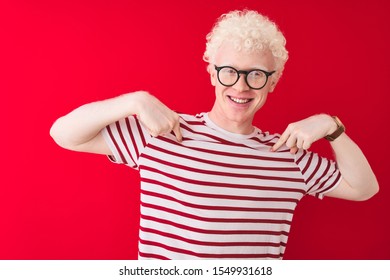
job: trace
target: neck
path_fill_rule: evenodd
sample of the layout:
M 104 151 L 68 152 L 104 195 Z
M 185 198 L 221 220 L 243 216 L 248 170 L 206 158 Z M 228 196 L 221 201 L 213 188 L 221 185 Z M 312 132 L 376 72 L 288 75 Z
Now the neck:
M 213 122 L 218 126 L 223 129 L 229 132 L 245 135 L 251 134 L 254 130 L 254 128 L 252 124 L 252 119 L 244 120 L 240 120 L 239 118 L 229 117 L 224 114 L 219 112 L 216 108 L 215 105 L 211 111 L 210 111 L 208 115 L 212 122 Z

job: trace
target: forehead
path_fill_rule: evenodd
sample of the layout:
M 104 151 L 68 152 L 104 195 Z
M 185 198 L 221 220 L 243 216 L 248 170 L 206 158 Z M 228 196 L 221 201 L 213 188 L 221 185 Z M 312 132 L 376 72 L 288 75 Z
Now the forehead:
M 240 50 L 239 51 L 234 48 L 233 44 L 226 42 L 219 48 L 216 54 L 215 59 L 215 64 L 219 66 L 232 66 L 238 69 L 250 69 L 259 68 L 264 70 L 271 71 L 275 69 L 275 63 L 274 58 L 270 50 L 258 50 L 254 51 Z

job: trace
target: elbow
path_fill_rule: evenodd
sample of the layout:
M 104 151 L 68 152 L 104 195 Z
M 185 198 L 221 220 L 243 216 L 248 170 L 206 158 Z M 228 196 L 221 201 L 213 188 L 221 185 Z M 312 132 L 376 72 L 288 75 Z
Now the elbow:
M 377 181 L 375 181 L 375 183 L 373 187 L 372 188 L 371 194 L 369 198 L 370 198 L 377 194 L 378 193 L 380 188 L 379 189 L 379 185 Z
M 60 136 L 59 138 L 58 123 L 57 125 L 58 120 L 56 120 L 53 124 L 50 129 L 50 135 L 54 141 L 58 144 L 59 140 Z
M 71 149 L 71 145 L 70 145 L 68 140 L 67 139 L 65 129 L 62 127 L 61 122 L 61 118 L 54 122 L 50 129 L 50 135 L 56 144 L 63 148 L 67 149 Z
M 379 185 L 377 181 L 375 179 L 375 181 L 366 192 L 361 195 L 357 200 L 360 201 L 364 201 L 368 200 L 376 195 L 379 191 Z

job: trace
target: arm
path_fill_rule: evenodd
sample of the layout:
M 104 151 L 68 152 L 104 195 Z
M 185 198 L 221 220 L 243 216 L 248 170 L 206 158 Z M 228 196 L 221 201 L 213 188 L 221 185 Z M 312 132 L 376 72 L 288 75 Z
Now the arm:
M 336 161 L 343 178 L 341 182 L 337 188 L 327 193 L 326 196 L 358 201 L 368 199 L 378 192 L 379 188 L 376 178 L 368 162 L 360 148 L 344 133 L 335 140 L 331 142 L 331 145 L 336 157 Z M 321 114 L 306 119 L 289 125 L 279 139 L 272 148 L 274 152 L 285 143 L 292 153 L 296 152 L 298 148 L 308 149 L 314 142 L 330 134 L 336 130 L 337 126 L 333 119 L 329 115 Z
M 379 191 L 379 186 L 375 176 L 368 162 L 363 153 L 357 145 L 344 133 L 330 144 L 331 145 L 335 153 L 337 163 L 341 173 L 343 176 L 343 180 L 337 188 L 327 193 L 326 196 L 352 200 L 367 200 Z
M 104 127 L 119 120 L 132 115 L 137 115 L 140 120 L 152 136 L 156 136 L 173 131 L 180 142 L 182 138 L 179 123 L 179 116 L 163 104 L 156 98 L 144 91 L 141 91 L 122 95 L 117 97 L 84 105 L 55 121 L 50 131 L 50 134 L 58 145 L 62 147 L 70 150 L 110 155 L 111 153 L 100 132 Z

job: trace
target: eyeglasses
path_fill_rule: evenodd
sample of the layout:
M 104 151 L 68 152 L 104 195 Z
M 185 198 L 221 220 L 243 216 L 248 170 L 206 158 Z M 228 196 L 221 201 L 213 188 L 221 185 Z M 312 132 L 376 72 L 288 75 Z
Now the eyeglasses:
M 215 65 L 215 69 L 217 70 L 217 74 L 218 80 L 221 84 L 228 87 L 232 86 L 237 83 L 240 77 L 240 74 L 245 74 L 245 81 L 249 88 L 257 90 L 262 89 L 267 83 L 268 77 L 272 75 L 275 71 L 268 72 L 264 70 L 259 69 L 255 69 L 248 71 L 241 70 L 237 70 L 230 66 L 223 66 L 219 67 Z

